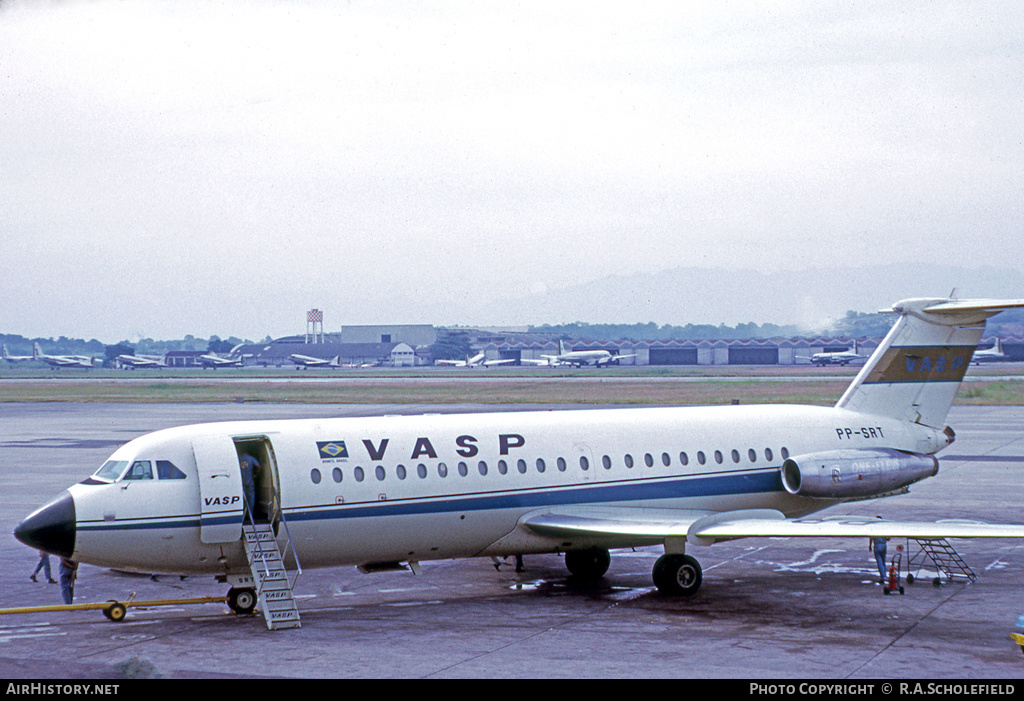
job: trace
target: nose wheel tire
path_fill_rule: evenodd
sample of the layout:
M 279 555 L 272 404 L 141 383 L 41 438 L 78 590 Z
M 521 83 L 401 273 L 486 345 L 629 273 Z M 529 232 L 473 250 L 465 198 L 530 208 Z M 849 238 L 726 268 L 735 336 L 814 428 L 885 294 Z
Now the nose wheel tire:
M 702 584 L 702 570 L 696 559 L 687 555 L 670 553 L 662 556 L 656 561 L 652 574 L 654 584 L 663 595 L 678 596 L 688 597 L 696 594 Z
M 253 613 L 257 603 L 257 595 L 255 589 L 246 587 L 247 588 L 232 588 L 228 594 L 228 607 L 237 614 L 242 615 Z

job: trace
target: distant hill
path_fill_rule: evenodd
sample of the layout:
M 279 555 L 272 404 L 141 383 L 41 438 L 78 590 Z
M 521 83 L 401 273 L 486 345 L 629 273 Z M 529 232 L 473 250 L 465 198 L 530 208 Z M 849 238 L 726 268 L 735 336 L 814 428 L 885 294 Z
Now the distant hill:
M 440 318 L 448 318 L 454 313 L 465 314 L 467 323 L 488 320 L 492 323 L 558 324 L 576 322 L 608 324 L 629 323 L 738 325 L 744 323 L 794 325 L 806 331 L 825 331 L 851 311 L 872 312 L 890 308 L 894 302 L 911 297 L 944 297 L 957 287 L 960 297 L 991 297 L 1024 298 L 1024 274 L 1017 270 L 989 268 L 970 269 L 941 265 L 895 263 L 881 266 L 818 269 L 769 274 L 751 271 L 728 271 L 699 268 L 682 268 L 651 273 L 612 277 L 512 299 L 486 301 L 473 308 L 446 311 Z

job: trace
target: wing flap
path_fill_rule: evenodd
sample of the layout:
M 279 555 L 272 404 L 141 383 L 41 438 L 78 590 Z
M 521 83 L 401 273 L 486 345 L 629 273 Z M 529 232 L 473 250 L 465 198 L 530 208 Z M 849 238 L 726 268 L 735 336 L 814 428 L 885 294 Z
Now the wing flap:
M 538 535 L 555 538 L 604 537 L 615 538 L 632 537 L 656 540 L 672 537 L 685 537 L 692 524 L 713 514 L 709 511 L 631 507 L 565 507 L 534 512 L 523 517 L 519 524 Z

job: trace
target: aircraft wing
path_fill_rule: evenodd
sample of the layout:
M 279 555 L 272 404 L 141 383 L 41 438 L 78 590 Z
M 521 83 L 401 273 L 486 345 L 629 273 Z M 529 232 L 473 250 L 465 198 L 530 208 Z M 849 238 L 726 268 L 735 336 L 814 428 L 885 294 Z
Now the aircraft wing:
M 883 519 L 851 516 L 838 516 L 818 519 L 808 518 L 788 520 L 779 512 L 774 512 L 777 516 L 766 518 L 746 517 L 730 518 L 725 513 L 720 521 L 706 525 L 696 524 L 693 534 L 696 538 L 716 541 L 742 537 L 903 537 L 919 539 L 958 538 L 1024 538 L 1024 525 L 1008 524 L 991 524 L 973 520 L 957 519 L 948 519 L 931 522 L 895 521 Z
M 576 507 L 568 506 L 532 512 L 521 519 L 520 525 L 535 534 L 548 537 L 613 543 L 626 542 L 658 544 L 668 538 L 685 538 L 690 544 L 709 545 L 721 541 L 747 537 L 845 537 L 903 537 L 923 539 L 988 537 L 1024 538 L 1024 525 L 1008 524 L 989 524 L 977 521 L 952 519 L 929 522 L 898 521 L 852 516 L 788 519 L 779 511 L 767 509 L 741 510 L 724 512 L 638 507 Z

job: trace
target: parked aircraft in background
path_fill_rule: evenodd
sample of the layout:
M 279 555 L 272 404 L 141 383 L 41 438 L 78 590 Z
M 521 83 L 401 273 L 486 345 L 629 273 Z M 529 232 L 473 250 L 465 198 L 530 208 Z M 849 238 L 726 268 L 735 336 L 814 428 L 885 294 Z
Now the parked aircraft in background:
M 499 365 L 515 363 L 515 359 L 500 359 L 486 360 L 486 355 L 482 352 L 476 355 L 471 357 L 467 355 L 465 360 L 443 359 L 439 359 L 435 361 L 435 365 L 439 365 L 457 367 L 489 367 Z
M 31 361 L 36 359 L 36 357 L 32 355 L 26 356 L 14 356 L 10 355 L 7 344 L 2 344 L 2 356 L 3 360 L 13 363 L 20 362 Z
M 332 359 L 317 358 L 299 354 L 293 354 L 289 356 L 289 361 L 300 367 L 309 368 L 335 368 L 342 367 L 340 360 L 340 356 L 336 356 Z
M 42 361 L 54 367 L 61 368 L 93 368 L 100 360 L 91 356 L 53 356 L 44 354 L 38 342 L 33 344 L 33 359 Z
M 542 355 L 540 360 L 524 359 L 520 361 L 528 364 L 549 366 L 570 365 L 577 367 L 582 367 L 588 365 L 593 365 L 597 367 L 604 367 L 613 362 L 617 362 L 623 358 L 635 357 L 636 354 L 613 354 L 606 350 L 593 350 L 573 351 L 567 350 L 563 341 L 559 340 L 559 350 L 557 355 Z
M 215 354 L 211 353 L 205 355 L 199 356 L 198 360 L 204 368 L 213 367 L 214 369 L 222 367 L 242 367 L 244 364 L 244 358 L 240 356 L 234 357 L 222 357 Z
M 144 356 L 125 354 L 117 356 L 116 360 L 117 364 L 121 367 L 133 369 L 144 368 L 163 368 L 168 367 L 165 361 L 165 356 L 156 356 L 148 355 Z
M 665 550 L 653 566 L 652 580 L 662 594 L 692 596 L 702 587 L 702 568 L 687 549 L 742 537 L 893 538 L 1024 537 L 1024 526 L 945 520 L 918 522 L 855 518 L 815 519 L 807 516 L 839 503 L 894 495 L 939 471 L 936 454 L 956 439 L 946 417 L 989 317 L 1006 309 L 1024 307 L 1024 300 L 906 299 L 892 306 L 900 317 L 834 407 L 784 405 L 651 408 L 229 422 L 176 427 L 141 436 L 119 448 L 91 477 L 69 488 L 22 520 L 13 534 L 27 546 L 81 562 L 122 570 L 215 575 L 230 584 L 229 602 L 236 611 L 250 611 L 259 601 L 269 621 L 298 617 L 298 609 L 275 610 L 275 601 L 291 598 L 291 581 L 264 570 L 268 550 L 281 553 L 293 569 L 357 564 L 367 571 L 407 566 L 419 574 L 421 561 L 537 553 L 564 553 L 567 570 L 581 582 L 602 577 L 610 565 L 610 549 L 661 545 Z M 238 460 L 247 453 L 259 460 L 254 508 L 248 508 Z M 264 514 L 269 523 L 248 525 L 246 513 Z
M 1010 357 L 1003 352 L 1000 339 L 997 337 L 994 344 L 991 348 L 978 351 L 977 349 L 973 355 L 972 362 L 979 364 L 986 362 L 1001 361 L 1008 360 Z
M 814 353 L 811 357 L 803 356 L 795 356 L 800 359 L 808 360 L 812 363 L 820 366 L 831 365 L 837 365 L 846 366 L 848 363 L 858 361 L 866 361 L 869 356 L 863 356 L 858 354 L 858 342 L 854 340 L 852 348 L 845 351 L 837 352 L 824 352 Z

